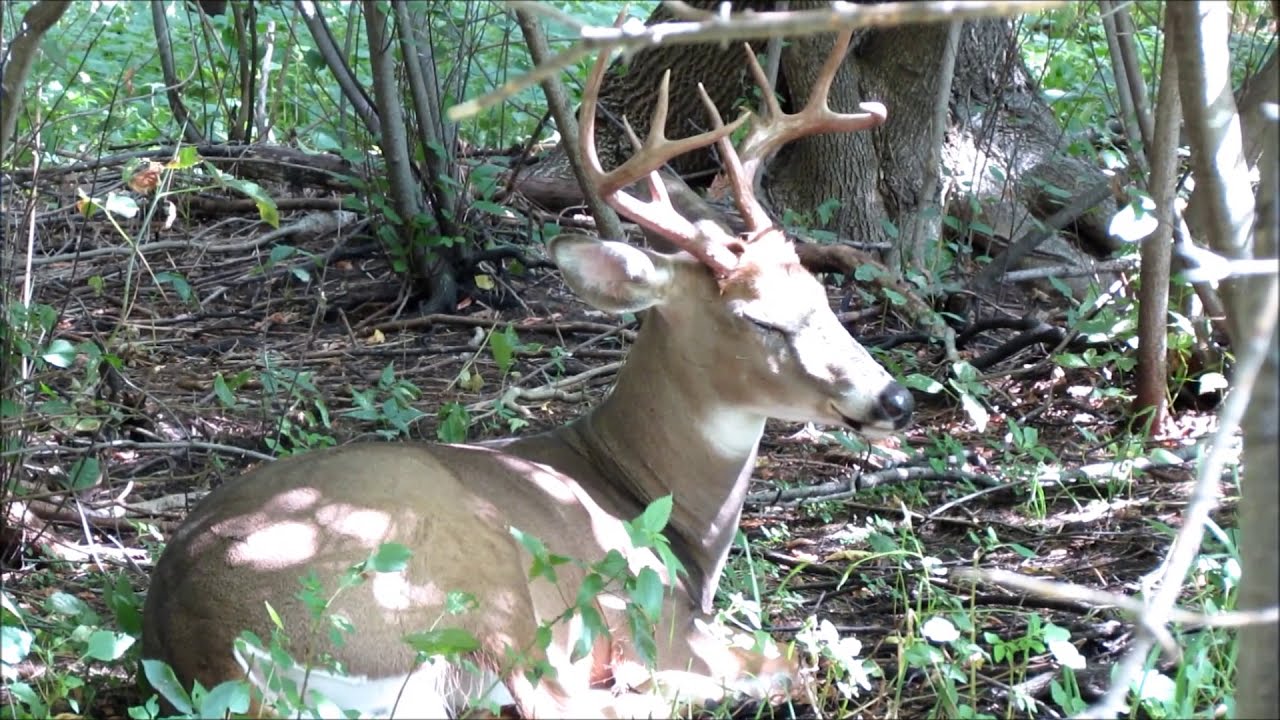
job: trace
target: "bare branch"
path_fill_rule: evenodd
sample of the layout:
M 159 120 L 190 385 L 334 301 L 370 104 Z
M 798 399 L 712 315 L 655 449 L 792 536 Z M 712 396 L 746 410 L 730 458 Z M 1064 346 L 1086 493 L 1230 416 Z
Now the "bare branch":
M 561 137 L 566 140 L 562 145 L 572 170 L 599 231 L 605 237 L 624 238 L 625 234 L 616 213 L 604 202 L 597 187 L 590 182 L 579 146 L 571 140 L 579 136 L 579 127 L 568 100 L 562 83 L 558 76 L 552 75 L 541 83 L 547 102 Z M 513 3 L 516 17 L 532 59 L 537 66 L 543 64 L 550 54 L 546 39 L 534 17 L 534 7 L 545 9 L 551 7 L 544 3 Z
M 664 23 L 646 26 L 636 20 L 617 27 L 584 26 L 580 31 L 577 43 L 527 74 L 509 81 L 494 91 L 450 108 L 448 114 L 451 119 L 460 120 L 501 102 L 533 84 L 540 83 L 585 56 L 603 49 L 620 48 L 630 51 L 666 44 L 689 44 L 740 41 L 778 36 L 801 37 L 838 31 L 916 23 L 962 21 L 982 18 L 1008 16 L 1064 6 L 1066 0 L 938 0 L 930 2 L 900 2 L 866 5 L 837 1 L 828 6 L 811 10 L 778 12 L 745 12 L 728 18 L 708 13 L 702 20 Z

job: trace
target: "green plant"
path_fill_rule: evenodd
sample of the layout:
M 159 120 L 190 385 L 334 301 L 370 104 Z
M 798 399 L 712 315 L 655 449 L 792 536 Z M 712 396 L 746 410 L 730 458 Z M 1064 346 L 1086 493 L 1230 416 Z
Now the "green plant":
M 38 610 L 21 608 L 7 591 L 0 592 L 0 667 L 11 702 L 0 707 L 0 717 L 17 719 L 49 717 L 65 710 L 80 714 L 89 708 L 96 690 L 85 681 L 90 667 L 119 663 L 133 647 L 139 622 L 139 602 L 122 576 L 101 576 L 92 581 L 101 584 L 104 595 L 116 616 L 112 622 L 106 621 L 82 599 L 68 592 L 56 591 L 46 597 Z M 52 670 L 26 679 L 19 679 L 18 666 L 33 655 L 35 662 Z M 82 668 L 72 672 L 68 666 Z
M 337 441 L 332 435 L 318 430 L 331 430 L 331 422 L 328 409 L 323 397 L 315 385 L 313 372 L 274 367 L 269 356 L 266 360 L 266 367 L 260 374 L 266 408 L 279 407 L 276 435 L 264 438 L 267 447 L 282 457 L 311 449 L 334 446 Z
M 313 668 L 341 674 L 341 669 L 328 656 L 320 655 L 308 664 L 300 663 L 293 655 L 289 633 L 278 613 L 269 604 L 266 609 L 273 625 L 269 641 L 265 643 L 252 631 L 245 631 L 236 641 L 237 651 L 244 657 L 252 657 L 270 692 L 273 710 L 281 716 L 315 717 L 330 716 L 335 712 L 351 715 L 314 690 L 296 684 L 290 671 L 301 666 L 303 678 Z M 299 597 L 312 617 L 304 637 L 317 637 L 323 627 L 329 640 L 339 647 L 355 629 L 349 619 L 333 611 L 334 602 L 342 595 L 365 582 L 374 574 L 401 572 L 407 564 L 412 552 L 401 544 L 387 543 L 378 547 L 364 560 L 351 566 L 339 577 L 333 591 L 326 591 L 324 583 L 314 572 L 301 579 Z M 178 718 L 242 716 L 249 711 L 250 689 L 247 679 L 229 680 L 207 690 L 196 680 L 189 694 L 168 665 L 160 660 L 148 659 L 143 661 L 144 672 L 151 686 L 178 711 Z M 158 718 L 158 704 L 153 696 L 142 706 L 131 709 L 131 718 Z M 429 631 L 408 636 L 415 647 L 431 645 Z M 449 608 L 466 608 L 468 603 L 451 598 Z M 455 633 L 445 638 L 457 640 Z M 475 646 L 459 643 L 465 648 Z
M 437 438 L 441 441 L 447 443 L 461 443 L 466 441 L 467 436 L 470 425 L 470 416 L 465 406 L 455 401 L 443 404 L 438 411 L 438 417 Z
M 362 391 L 352 389 L 354 408 L 343 413 L 344 417 L 373 422 L 378 425 L 375 432 L 386 440 L 410 436 L 410 424 L 426 415 L 412 406 L 422 395 L 418 388 L 410 382 L 396 377 L 393 363 L 388 363 L 381 372 L 377 387 Z
M 539 630 L 539 644 L 544 651 L 551 643 L 551 629 L 554 624 L 576 618 L 581 622 L 581 632 L 572 654 L 574 660 L 588 654 L 598 638 L 610 636 L 610 631 L 599 612 L 596 597 L 603 593 L 621 593 L 626 599 L 625 614 L 634 647 L 643 662 L 652 666 L 656 661 L 656 644 L 654 629 L 660 616 L 665 586 L 656 571 L 647 567 L 633 574 L 623 554 L 611 549 L 604 558 L 592 563 L 549 552 L 541 541 L 512 527 L 511 533 L 534 559 L 528 574 L 531 580 L 545 579 L 557 583 L 557 566 L 573 563 L 586 571 L 576 599 L 560 615 L 543 622 Z M 685 569 L 670 547 L 669 540 L 662 534 L 672 510 L 672 496 L 664 496 L 653 501 L 636 520 L 623 522 L 633 547 L 650 549 L 656 554 L 669 578 L 675 578 Z

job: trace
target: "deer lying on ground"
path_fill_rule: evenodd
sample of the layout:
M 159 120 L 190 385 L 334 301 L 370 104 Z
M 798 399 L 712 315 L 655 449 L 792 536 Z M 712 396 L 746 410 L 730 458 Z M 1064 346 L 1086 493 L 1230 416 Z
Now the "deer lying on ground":
M 666 140 L 666 80 L 646 143 L 623 165 L 604 173 L 594 150 L 595 102 L 607 58 L 598 59 L 583 97 L 581 145 L 593 183 L 619 212 L 684 249 L 670 256 L 620 243 L 562 234 L 548 247 L 568 286 L 591 305 L 609 312 L 648 312 L 611 395 L 588 414 L 548 433 L 475 445 L 360 444 L 302 455 L 266 465 L 214 489 L 173 536 L 155 568 L 145 608 L 144 657 L 167 660 L 183 683 L 199 680 L 205 687 L 247 676 L 270 705 L 269 670 L 367 716 L 452 717 L 478 706 L 514 705 L 522 717 L 669 716 L 679 704 L 701 705 L 745 698 L 784 700 L 797 680 L 795 660 L 742 647 L 719 637 L 708 616 L 738 523 L 766 418 L 816 422 L 878 435 L 902 429 L 913 414 L 912 397 L 845 330 L 829 307 L 827 295 L 753 196 L 754 176 L 782 144 L 807 134 L 865 129 L 883 121 L 883 108 L 864 104 L 862 113 L 838 114 L 827 108 L 826 93 L 850 39 L 842 34 L 803 111 L 786 116 L 772 103 L 767 117 L 753 126 L 738 155 L 728 137 L 748 116 L 725 125 L 708 100 L 713 129 L 682 141 Z M 585 571 L 575 565 L 559 565 L 556 582 L 528 576 L 532 556 L 510 533 L 512 526 L 544 542 L 550 552 L 591 562 L 618 550 L 635 572 L 652 567 L 667 586 L 656 631 L 656 666 L 641 665 L 617 597 L 604 593 L 595 602 L 610 629 L 582 658 L 573 655 L 582 624 L 559 622 L 544 653 L 534 640 L 540 623 L 562 614 L 577 595 Z M 670 157 L 716 142 L 749 234 L 736 238 L 714 222 L 680 216 L 662 190 L 656 172 Z M 326 625 L 316 629 L 299 594 L 299 578 L 311 572 L 330 582 L 384 543 L 400 543 L 413 551 L 403 572 L 378 574 L 339 595 L 330 611 L 349 619 L 355 632 L 333 645 Z M 687 573 L 670 577 L 654 551 L 634 547 L 622 523 L 669 494 L 675 505 L 664 534 Z M 418 660 L 402 637 L 438 626 L 460 627 L 480 642 L 464 663 Z M 236 649 L 235 638 L 246 628 L 267 639 L 272 627 L 266 603 L 282 618 L 298 666 L 274 669 L 260 650 Z M 474 594 L 479 606 L 455 616 L 443 610 L 448 592 Z M 542 660 L 556 671 L 534 682 L 523 670 Z M 653 200 L 642 201 L 624 189 L 647 178 Z M 346 673 L 334 673 L 320 662 L 326 652 Z M 767 99 L 773 97 L 757 64 L 753 69 Z

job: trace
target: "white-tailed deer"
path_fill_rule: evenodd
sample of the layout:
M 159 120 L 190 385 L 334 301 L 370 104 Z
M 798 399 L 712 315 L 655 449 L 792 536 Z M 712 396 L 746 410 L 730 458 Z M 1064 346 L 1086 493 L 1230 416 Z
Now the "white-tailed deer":
M 646 141 L 626 164 L 604 173 L 594 151 L 594 104 L 607 58 L 598 59 L 584 95 L 580 144 L 599 191 L 623 214 L 688 251 L 666 255 L 615 242 L 563 235 L 550 242 L 550 252 L 571 289 L 596 308 L 614 312 L 648 312 L 612 393 L 587 415 L 548 433 L 475 445 L 360 444 L 302 455 L 266 465 L 216 488 L 173 535 L 155 568 L 145 608 L 144 657 L 167 660 L 183 683 L 215 684 L 246 675 L 265 693 L 265 658 L 233 651 L 234 640 L 245 628 L 269 638 L 268 602 L 283 620 L 295 658 L 312 668 L 273 669 L 365 716 L 439 717 L 459 714 L 483 701 L 515 705 L 523 717 L 670 716 L 674 702 L 700 704 L 740 698 L 783 699 L 796 675 L 794 660 L 732 646 L 716 634 L 707 619 L 738 523 L 766 418 L 809 421 L 880 435 L 906 426 L 913 411 L 912 397 L 841 326 L 820 283 L 798 263 L 793 247 L 753 197 L 753 175 L 782 144 L 811 133 L 859 130 L 882 122 L 884 109 L 868 105 L 855 115 L 828 110 L 825 95 L 850 39 L 842 34 L 803 111 L 785 116 L 774 103 L 745 139 L 741 158 L 727 138 L 747 117 L 725 126 L 712 106 L 712 130 L 680 141 L 665 139 L 666 83 Z M 592 562 L 619 550 L 633 569 L 654 568 L 668 585 L 658 628 L 656 668 L 640 666 L 616 597 L 600 596 L 596 605 L 613 632 L 583 658 L 571 657 L 580 624 L 559 622 L 544 656 L 534 645 L 539 623 L 560 615 L 578 594 L 583 572 L 573 564 L 558 567 L 558 582 L 529 578 L 531 556 L 509 531 L 513 527 L 542 540 L 551 552 Z M 655 175 L 671 156 L 717 142 L 749 234 L 737 238 L 715 223 L 676 214 Z M 330 642 L 328 624 L 315 628 L 299 593 L 299 578 L 313 571 L 329 583 L 384 543 L 399 543 L 414 551 L 403 572 L 379 574 L 338 596 L 330 611 L 349 620 L 355 630 L 340 645 Z M 667 577 L 654 552 L 634 548 L 621 521 L 636 518 L 652 500 L 673 495 L 674 507 L 665 534 L 688 576 Z M 419 662 L 402 637 L 438 626 L 461 627 L 480 641 L 468 663 Z M 550 663 L 556 676 L 532 682 L 507 649 Z M 456 590 L 478 597 L 480 606 L 458 616 L 445 613 L 446 594 Z M 624 189 L 648 177 L 652 200 L 642 201 Z M 324 654 L 339 662 L 346 675 L 323 670 Z

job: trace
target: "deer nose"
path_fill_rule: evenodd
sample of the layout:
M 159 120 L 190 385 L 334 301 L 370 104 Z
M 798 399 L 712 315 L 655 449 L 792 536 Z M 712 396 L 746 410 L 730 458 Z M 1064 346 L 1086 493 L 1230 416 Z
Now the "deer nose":
M 909 390 L 896 382 L 892 382 L 881 393 L 878 399 L 877 410 L 882 418 L 893 422 L 895 429 L 902 429 L 910 422 L 914 409 L 914 400 Z

